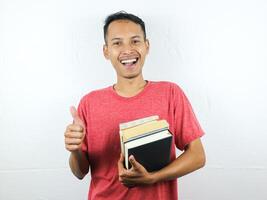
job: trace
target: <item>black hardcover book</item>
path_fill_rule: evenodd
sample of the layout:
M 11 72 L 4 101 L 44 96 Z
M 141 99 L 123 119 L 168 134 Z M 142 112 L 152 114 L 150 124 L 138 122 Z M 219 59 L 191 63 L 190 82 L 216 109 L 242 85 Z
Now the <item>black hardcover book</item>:
M 146 170 L 150 172 L 159 170 L 167 165 L 170 161 L 170 152 L 172 141 L 172 136 L 167 129 L 166 131 L 159 132 L 152 135 L 142 137 L 132 141 L 125 143 L 125 150 L 126 168 L 130 169 L 131 165 L 127 158 L 131 155 L 133 155 L 134 156 L 136 160 L 146 168 Z

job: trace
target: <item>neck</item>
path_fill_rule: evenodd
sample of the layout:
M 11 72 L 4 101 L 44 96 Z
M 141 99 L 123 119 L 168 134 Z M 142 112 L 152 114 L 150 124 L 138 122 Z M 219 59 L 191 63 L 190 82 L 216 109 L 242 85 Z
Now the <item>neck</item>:
M 114 90 L 121 96 L 128 97 L 134 96 L 143 90 L 145 86 L 147 83 L 143 78 L 143 76 L 141 76 L 131 79 L 117 79 L 117 83 L 113 86 Z

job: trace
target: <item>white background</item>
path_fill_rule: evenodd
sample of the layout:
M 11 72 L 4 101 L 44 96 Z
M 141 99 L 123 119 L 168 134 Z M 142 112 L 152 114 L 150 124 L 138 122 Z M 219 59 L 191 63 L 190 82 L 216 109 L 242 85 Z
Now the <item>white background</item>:
M 91 90 L 105 87 L 114 83 L 116 75 L 110 63 L 104 59 L 102 52 L 103 37 L 102 28 L 104 19 L 108 14 L 122 10 L 134 13 L 143 18 L 147 26 L 147 34 L 151 44 L 151 49 L 144 68 L 144 78 L 151 80 L 166 80 L 175 82 L 182 87 L 193 105 L 196 114 L 206 134 L 203 138 L 207 157 L 207 163 L 205 168 L 179 179 L 179 195 L 181 200 L 262 200 L 267 198 L 267 152 L 266 148 L 267 96 L 266 90 L 267 86 L 267 4 L 265 0 L 229 0 L 145 1 L 116 1 L 26 0 L 0 0 L 0 200 L 59 200 L 86 199 L 90 177 L 89 175 L 82 181 L 77 180 L 71 173 L 68 166 L 68 153 L 64 148 L 64 140 L 63 135 L 66 125 L 72 121 L 69 112 L 69 105 L 77 105 L 81 97 Z

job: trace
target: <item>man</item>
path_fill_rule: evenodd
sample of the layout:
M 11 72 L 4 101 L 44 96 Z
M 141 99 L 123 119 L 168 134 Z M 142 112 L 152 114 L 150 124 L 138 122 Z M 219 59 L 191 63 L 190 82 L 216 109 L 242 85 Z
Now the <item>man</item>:
M 81 99 L 78 110 L 71 106 L 71 112 L 74 122 L 68 126 L 65 133 L 65 148 L 71 152 L 69 162 L 71 170 L 75 176 L 81 179 L 91 170 L 91 181 L 88 198 L 93 200 L 112 199 L 123 199 L 130 200 L 142 199 L 149 200 L 160 199 L 164 200 L 171 199 L 177 199 L 177 178 L 203 167 L 205 163 L 205 155 L 200 138 L 204 134 L 183 91 L 176 84 L 169 82 L 157 82 L 144 80 L 142 73 L 142 68 L 149 50 L 149 42 L 146 37 L 145 24 L 141 19 L 134 15 L 123 12 L 118 12 L 107 17 L 104 26 L 104 36 L 105 42 L 103 49 L 105 58 L 110 60 L 117 74 L 117 82 L 112 86 L 103 89 L 92 91 Z M 119 124 L 153 115 L 157 115 L 169 122 L 171 131 L 173 135 L 173 141 L 171 151 L 171 163 L 159 171 L 149 172 L 131 155 L 129 159 L 133 168 L 125 170 L 123 163 L 124 159 L 120 151 Z M 184 152 L 176 158 L 175 147 Z

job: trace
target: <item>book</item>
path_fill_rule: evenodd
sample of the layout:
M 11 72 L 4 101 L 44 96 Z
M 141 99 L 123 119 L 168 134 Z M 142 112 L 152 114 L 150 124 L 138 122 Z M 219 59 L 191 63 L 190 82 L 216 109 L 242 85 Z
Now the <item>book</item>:
M 152 121 L 159 119 L 159 118 L 156 114 L 155 116 L 151 116 L 149 117 L 143 118 L 128 122 L 122 123 L 118 126 L 120 126 L 120 130 L 122 130 L 136 126 Z
M 137 120 L 132 121 L 135 126 L 130 126 L 132 122 L 127 122 L 128 126 L 120 126 L 121 129 L 120 130 L 121 150 L 124 155 L 125 159 L 125 165 L 126 169 L 130 169 L 131 165 L 128 159 L 130 155 L 133 155 L 137 161 L 145 167 L 148 172 L 156 171 L 162 168 L 168 164 L 170 160 L 170 153 L 172 141 L 172 135 L 169 130 L 169 123 L 165 120 L 159 120 L 158 117 L 152 116 L 151 120 L 146 120 L 150 117 Z M 143 123 L 137 123 L 142 121 Z M 146 119 L 145 123 L 144 119 Z
M 131 138 L 135 137 L 139 135 L 142 135 L 149 132 L 155 131 L 161 129 L 167 129 L 169 125 L 168 124 L 166 120 L 159 120 L 157 121 L 153 121 L 142 124 L 138 126 L 137 126 L 127 129 L 121 131 L 122 135 L 123 142 L 125 142 L 129 140 Z
M 143 124 L 146 123 L 156 120 L 159 118 L 156 114 L 155 116 L 151 116 L 139 119 L 136 120 L 123 123 L 120 123 L 119 128 L 120 126 L 120 137 L 121 147 L 122 153 L 124 152 L 123 139 L 123 135 L 127 129 L 128 131 L 129 129 Z

